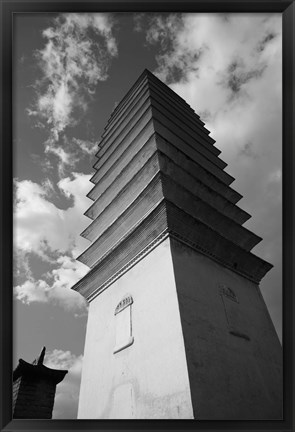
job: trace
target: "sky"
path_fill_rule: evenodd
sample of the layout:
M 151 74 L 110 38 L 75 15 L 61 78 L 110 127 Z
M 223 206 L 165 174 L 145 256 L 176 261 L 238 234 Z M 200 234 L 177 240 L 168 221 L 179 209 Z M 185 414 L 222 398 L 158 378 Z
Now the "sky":
M 222 152 L 220 156 L 228 165 L 225 170 L 236 179 L 231 186 L 243 196 L 238 205 L 253 216 L 243 225 L 264 239 L 251 252 L 275 265 L 259 285 L 278 334 L 282 341 L 282 57 L 282 35 L 281 14 L 204 14 L 102 13 L 92 14 L 16 14 L 14 20 L 14 85 L 13 108 L 14 188 L 14 368 L 20 357 L 31 363 L 44 345 L 46 349 L 45 365 L 70 371 L 57 387 L 53 418 L 76 418 L 88 308 L 84 297 L 70 289 L 90 269 L 75 259 L 90 243 L 78 235 L 91 223 L 84 213 L 93 202 L 86 197 L 93 185 L 90 181 L 99 140 L 110 114 L 146 67 L 188 102 L 204 122 Z

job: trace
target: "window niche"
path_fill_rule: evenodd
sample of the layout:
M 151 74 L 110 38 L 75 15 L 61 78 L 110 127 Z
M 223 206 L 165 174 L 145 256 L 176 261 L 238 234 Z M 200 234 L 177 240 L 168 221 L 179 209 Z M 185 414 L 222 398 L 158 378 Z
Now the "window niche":
M 133 299 L 131 295 L 127 293 L 118 304 L 116 308 L 114 313 L 115 317 L 115 347 L 113 352 L 114 354 L 121 351 L 134 343 L 134 338 L 132 335 L 132 309 Z
M 224 309 L 227 322 L 228 330 L 231 335 L 250 341 L 250 337 L 247 335 L 248 329 L 247 330 L 248 324 L 245 319 L 242 309 L 239 305 L 239 301 L 233 289 L 225 285 L 219 285 L 219 293 L 221 297 Z

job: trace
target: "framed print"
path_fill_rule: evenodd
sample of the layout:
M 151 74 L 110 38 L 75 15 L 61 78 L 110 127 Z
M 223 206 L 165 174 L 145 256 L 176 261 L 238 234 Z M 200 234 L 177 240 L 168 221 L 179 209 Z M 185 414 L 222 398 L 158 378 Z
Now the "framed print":
M 293 387 L 292 268 L 293 247 L 294 37 L 294 5 L 292 1 L 268 2 L 130 1 L 51 2 L 1 1 L 2 42 L 2 69 L 1 223 L 2 387 L 1 430 L 60 430 L 180 429 L 293 430 Z

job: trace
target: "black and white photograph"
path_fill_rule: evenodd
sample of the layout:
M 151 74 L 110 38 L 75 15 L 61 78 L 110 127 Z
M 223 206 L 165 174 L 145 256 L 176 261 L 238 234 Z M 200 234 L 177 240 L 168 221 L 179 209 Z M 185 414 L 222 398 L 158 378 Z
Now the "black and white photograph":
M 13 419 L 136 420 L 274 420 L 283 420 L 282 249 L 282 13 L 113 12 L 15 13 L 13 22 Z

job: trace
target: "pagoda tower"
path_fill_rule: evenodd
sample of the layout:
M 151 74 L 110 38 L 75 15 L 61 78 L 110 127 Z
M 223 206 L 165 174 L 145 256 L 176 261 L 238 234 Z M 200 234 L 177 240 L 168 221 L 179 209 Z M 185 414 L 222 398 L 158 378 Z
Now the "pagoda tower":
M 66 370 L 59 370 L 46 367 L 43 363 L 46 350 L 44 346 L 38 358 L 33 363 L 29 363 L 21 359 L 13 374 L 13 419 L 51 419 L 53 409 L 56 390 L 56 385 L 63 380 L 68 371 Z
M 242 226 L 251 216 L 236 205 L 242 196 L 229 186 L 235 179 L 223 170 L 227 164 L 219 158 L 220 153 L 200 118 L 186 102 L 146 69 L 112 113 L 100 141 L 92 181 L 95 185 L 88 195 L 94 202 L 85 214 L 92 220 L 82 235 L 92 243 L 78 259 L 90 267 L 90 271 L 73 287 L 90 302 L 86 337 L 78 413 L 79 419 L 171 419 L 248 420 L 282 419 L 282 349 L 259 288 L 259 282 L 273 266 L 250 252 L 261 238 Z

